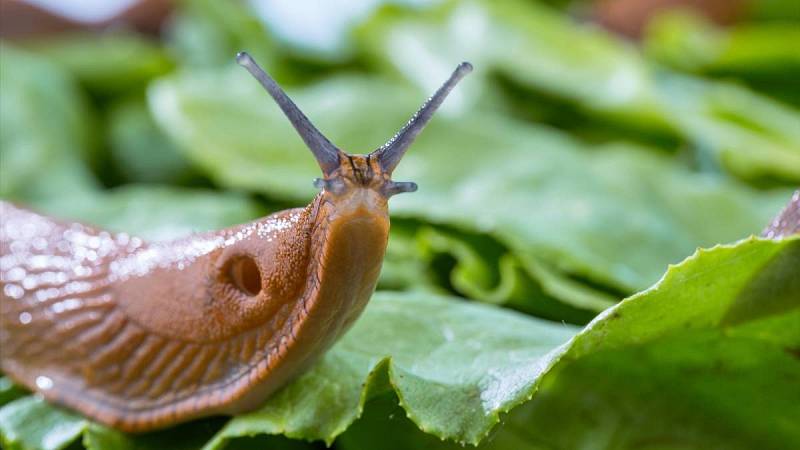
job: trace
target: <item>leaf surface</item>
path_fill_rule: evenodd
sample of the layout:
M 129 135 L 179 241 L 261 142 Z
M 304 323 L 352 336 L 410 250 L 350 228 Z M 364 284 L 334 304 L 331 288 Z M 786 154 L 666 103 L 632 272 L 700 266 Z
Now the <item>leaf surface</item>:
M 98 186 L 83 161 L 88 152 L 90 118 L 85 99 L 72 77 L 60 67 L 44 59 L 2 42 L 0 49 L 0 75 L 3 85 L 3 93 L 0 97 L 0 158 L 0 196 L 20 201 L 31 201 L 69 192 L 74 196 L 84 195 Z
M 800 444 L 800 391 L 796 388 L 800 379 L 800 278 L 796 277 L 800 261 L 800 238 L 796 237 L 782 241 L 745 240 L 735 244 L 701 251 L 671 269 L 657 285 L 626 300 L 602 314 L 570 342 L 556 365 L 545 374 L 533 399 L 510 412 L 478 448 L 496 450 L 563 449 L 580 448 L 590 442 L 593 448 L 647 448 L 772 449 L 795 448 Z M 394 395 L 384 395 L 367 404 L 365 414 L 339 440 L 345 450 L 380 446 L 386 436 L 398 436 L 393 448 L 458 449 L 457 445 L 420 432 L 406 418 Z

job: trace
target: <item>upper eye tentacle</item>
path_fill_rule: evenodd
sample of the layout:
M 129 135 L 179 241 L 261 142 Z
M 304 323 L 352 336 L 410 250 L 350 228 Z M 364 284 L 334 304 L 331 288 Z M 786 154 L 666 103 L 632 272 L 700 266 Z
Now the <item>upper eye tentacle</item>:
M 237 62 L 249 71 L 261 84 L 275 101 L 285 114 L 315 157 L 324 174 L 329 176 L 339 165 L 339 155 L 341 151 L 324 136 L 311 122 L 273 79 L 255 61 L 247 52 L 239 52 L 236 58 Z
M 395 168 L 408 148 L 413 142 L 417 136 L 425 127 L 431 119 L 433 115 L 448 95 L 463 77 L 472 71 L 473 67 L 469 62 L 462 62 L 457 67 L 446 82 L 430 97 L 397 134 L 384 145 L 371 153 L 379 159 L 382 169 L 387 173 L 391 173 Z

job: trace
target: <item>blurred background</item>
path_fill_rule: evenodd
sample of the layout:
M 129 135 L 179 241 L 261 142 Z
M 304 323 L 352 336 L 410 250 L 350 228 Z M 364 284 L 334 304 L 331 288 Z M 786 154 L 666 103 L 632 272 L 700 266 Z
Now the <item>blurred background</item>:
M 418 182 L 420 191 L 391 198 L 392 231 L 378 290 L 440 293 L 495 305 L 553 321 L 582 325 L 619 300 L 654 284 L 669 267 L 702 248 L 760 233 L 800 185 L 800 3 L 796 0 L 175 0 L 0 0 L 0 197 L 48 213 L 154 239 L 166 239 L 252 220 L 277 210 L 306 205 L 316 193 L 311 182 L 320 172 L 309 151 L 268 95 L 234 60 L 237 51 L 248 50 L 281 84 L 330 140 L 349 152 L 365 154 L 388 140 L 462 60 L 471 61 L 476 70 L 459 85 L 401 163 L 393 178 Z M 729 414 L 742 424 L 770 403 L 747 402 L 773 386 L 750 372 L 731 378 L 715 404 L 712 389 L 693 389 L 691 374 L 672 366 L 669 353 L 663 371 L 642 372 L 652 388 L 616 395 L 631 373 L 604 362 L 594 374 L 617 374 L 618 386 L 600 376 L 544 386 L 532 406 L 506 417 L 486 439 L 486 448 L 523 448 L 513 435 L 532 426 L 581 448 L 689 448 L 721 429 L 727 446 L 773 434 L 768 413 L 762 419 L 767 434 L 748 436 L 751 425 L 715 428 L 717 415 Z M 419 432 L 393 395 L 370 402 L 369 413 L 334 442 L 336 448 L 462 448 Z M 198 448 L 223 424 L 213 420 L 196 422 L 160 434 L 141 448 Z M 324 448 L 322 443 L 311 444 L 264 436 L 239 440 L 231 448 Z M 753 362 L 726 347 L 699 347 L 697 358 L 709 358 L 713 384 L 724 354 L 748 367 Z M 42 431 L 63 436 L 67 429 L 43 419 Z M 767 373 L 789 380 L 776 358 Z M 669 403 L 680 393 L 675 410 L 653 401 Z M 788 418 L 781 430 L 796 429 Z
M 760 231 L 788 199 L 800 180 L 800 9 L 797 0 L 456 0 L 215 1 L 209 0 L 2 0 L 0 67 L 0 196 L 45 212 L 159 239 L 241 223 L 275 210 L 307 204 L 314 194 L 311 182 L 319 170 L 295 132 L 260 86 L 233 61 L 237 51 L 248 50 L 283 86 L 325 134 L 347 151 L 365 154 L 385 142 L 463 59 L 472 62 L 476 71 L 459 86 L 401 164 L 394 178 L 418 182 L 419 192 L 392 198 L 393 230 L 379 289 L 435 291 L 502 305 L 547 319 L 582 324 L 613 303 L 656 282 L 669 264 L 681 261 L 698 247 L 730 242 Z

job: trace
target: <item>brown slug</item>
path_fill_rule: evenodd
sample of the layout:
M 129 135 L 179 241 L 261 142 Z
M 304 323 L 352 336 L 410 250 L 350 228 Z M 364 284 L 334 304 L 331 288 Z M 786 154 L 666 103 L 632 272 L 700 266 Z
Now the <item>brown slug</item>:
M 204 416 L 242 412 L 261 406 L 268 396 L 319 358 L 360 315 L 375 288 L 387 243 L 389 227 L 387 199 L 396 193 L 416 191 L 415 183 L 391 181 L 391 175 L 402 156 L 458 81 L 472 69 L 462 62 L 445 83 L 389 142 L 367 155 L 348 154 L 336 147 L 318 131 L 268 74 L 243 52 L 236 59 L 260 82 L 284 112 L 315 157 L 324 175 L 314 183 L 322 190 L 307 207 L 283 211 L 246 224 L 166 242 L 149 243 L 123 233 L 111 233 L 77 223 L 59 221 L 7 203 L 0 203 L 0 369 L 15 381 L 54 402 L 74 409 L 94 420 L 128 432 L 145 432 Z

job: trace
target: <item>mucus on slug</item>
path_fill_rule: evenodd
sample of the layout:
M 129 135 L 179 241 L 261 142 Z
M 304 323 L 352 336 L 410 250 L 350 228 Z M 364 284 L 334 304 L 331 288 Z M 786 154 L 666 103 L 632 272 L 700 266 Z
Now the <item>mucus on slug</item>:
M 143 432 L 210 415 L 232 414 L 258 407 L 275 391 L 315 361 L 348 329 L 364 308 L 375 288 L 388 239 L 389 221 L 387 201 L 394 194 L 416 191 L 416 184 L 390 179 L 401 158 L 458 81 L 472 69 L 468 63 L 461 63 L 445 83 L 389 142 L 368 154 L 348 154 L 337 147 L 318 131 L 270 76 L 244 52 L 236 60 L 257 79 L 282 110 L 315 157 L 323 176 L 314 183 L 321 190 L 308 206 L 279 212 L 247 224 L 167 242 L 149 242 L 51 218 L 9 203 L 0 203 L 0 368 L 16 382 L 42 394 L 47 400 L 72 408 L 94 420 L 128 432 Z

